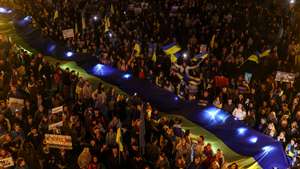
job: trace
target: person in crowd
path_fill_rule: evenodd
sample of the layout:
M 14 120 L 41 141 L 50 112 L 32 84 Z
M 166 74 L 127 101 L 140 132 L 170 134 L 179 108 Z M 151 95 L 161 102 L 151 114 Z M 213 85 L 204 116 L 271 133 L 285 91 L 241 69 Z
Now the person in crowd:
M 244 109 L 242 104 L 238 104 L 238 107 L 233 110 L 232 115 L 238 120 L 239 120 L 243 121 L 246 117 L 246 113 Z

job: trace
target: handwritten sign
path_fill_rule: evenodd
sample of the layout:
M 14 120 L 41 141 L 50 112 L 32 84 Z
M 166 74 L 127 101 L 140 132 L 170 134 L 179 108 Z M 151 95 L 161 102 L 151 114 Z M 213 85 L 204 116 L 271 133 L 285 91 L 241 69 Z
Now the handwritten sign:
M 48 126 L 48 130 L 51 130 L 56 129 L 63 126 L 63 121 L 62 121 L 55 123 L 51 124 Z
M 71 136 L 65 135 L 46 134 L 45 135 L 45 143 L 51 148 L 70 149 L 68 150 L 72 149 L 72 140 Z
M 12 111 L 21 110 L 24 106 L 24 99 L 14 98 L 12 98 L 12 97 L 8 99 L 8 105 Z
M 294 82 L 295 78 L 295 74 L 293 73 L 289 73 L 285 72 L 277 71 L 275 79 L 276 81 L 285 82 Z
M 7 157 L 9 158 L 0 159 L 0 166 L 6 168 L 14 166 L 14 162 L 12 158 L 13 157 Z
M 74 36 L 74 30 L 72 29 L 67 29 L 62 31 L 64 39 L 71 38 L 75 37 Z

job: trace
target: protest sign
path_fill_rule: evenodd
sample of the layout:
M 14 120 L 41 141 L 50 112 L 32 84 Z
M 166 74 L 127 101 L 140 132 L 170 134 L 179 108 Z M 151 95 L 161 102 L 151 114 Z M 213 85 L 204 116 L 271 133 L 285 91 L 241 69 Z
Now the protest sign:
M 67 149 L 71 150 L 72 148 L 72 140 L 71 136 L 65 135 L 46 134 L 45 135 L 45 143 L 51 148 Z
M 22 109 L 24 106 L 24 99 L 14 98 L 13 99 L 12 97 L 8 99 L 8 106 L 10 107 L 11 111 L 15 112 L 15 111 L 19 110 L 23 110 Z
M 277 71 L 275 79 L 276 81 L 285 82 L 294 82 L 295 78 L 295 74 L 293 73 L 289 73 L 285 72 Z
M 6 168 L 14 166 L 14 162 L 12 158 L 13 157 L 7 157 L 9 158 L 0 159 L 0 166 L 4 168 Z
M 202 53 L 206 53 L 207 51 L 207 45 L 205 44 L 201 44 L 200 47 L 200 52 Z
M 74 30 L 72 29 L 66 29 L 62 31 L 64 39 L 71 38 L 75 37 L 74 36 Z
M 52 114 L 56 114 L 63 111 L 63 106 L 59 106 L 59 107 L 52 108 L 51 112 Z
M 63 121 L 61 121 L 59 122 L 50 124 L 48 127 L 48 130 L 51 130 L 56 129 L 63 126 Z

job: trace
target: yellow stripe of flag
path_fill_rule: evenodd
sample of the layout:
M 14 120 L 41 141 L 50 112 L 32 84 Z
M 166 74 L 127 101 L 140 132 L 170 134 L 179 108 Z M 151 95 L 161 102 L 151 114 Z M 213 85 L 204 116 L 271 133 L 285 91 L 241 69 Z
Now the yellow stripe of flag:
M 258 58 L 258 56 L 253 54 L 254 55 L 249 56 L 247 60 L 252 61 L 258 64 L 259 63 Z
M 266 50 L 260 54 L 260 58 L 262 58 L 266 56 L 269 56 L 271 51 L 269 48 L 268 50 Z
M 137 43 L 135 43 L 134 47 L 134 51 L 136 51 L 135 56 L 138 57 L 140 56 L 141 50 L 141 46 Z
M 123 152 L 124 148 L 123 147 L 121 136 L 122 138 L 121 132 L 121 128 L 118 128 L 117 130 L 116 139 L 116 143 L 117 143 L 119 147 L 119 151 Z

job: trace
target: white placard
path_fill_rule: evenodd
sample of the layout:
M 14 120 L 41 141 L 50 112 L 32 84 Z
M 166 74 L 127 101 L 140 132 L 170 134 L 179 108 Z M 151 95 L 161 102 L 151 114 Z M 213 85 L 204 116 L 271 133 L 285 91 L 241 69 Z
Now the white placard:
M 46 134 L 45 135 L 45 143 L 51 148 L 57 148 L 68 149 L 72 149 L 72 140 L 71 136 L 65 135 Z
M 52 108 L 51 112 L 52 114 L 56 114 L 60 112 L 63 112 L 63 106 L 59 106 L 59 107 Z
M 62 31 L 64 39 L 71 38 L 75 37 L 74 36 L 74 30 L 72 29 L 66 29 Z
M 295 74 L 293 73 L 289 73 L 285 72 L 277 71 L 275 79 L 276 81 L 287 82 L 294 82 L 295 78 Z
M 11 110 L 12 112 L 13 110 L 13 112 L 18 110 L 22 110 L 22 109 L 24 106 L 24 99 L 12 98 L 12 97 L 8 99 L 8 105 Z
M 50 124 L 48 127 L 48 130 L 51 130 L 56 129 L 63 126 L 63 121 L 61 121 L 59 122 Z
M 9 158 L 0 159 L 0 166 L 6 168 L 14 166 L 14 162 L 12 158 L 13 157 L 7 157 Z

